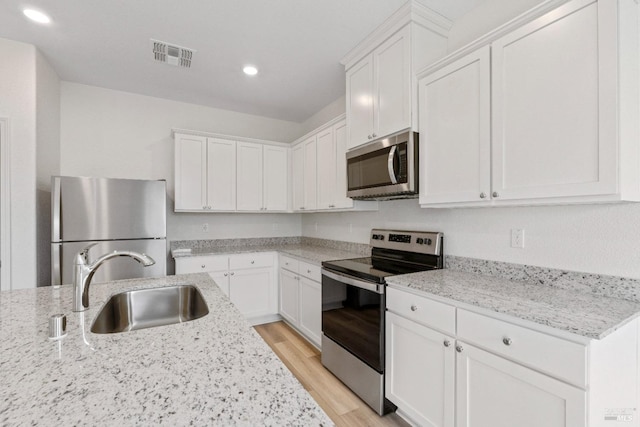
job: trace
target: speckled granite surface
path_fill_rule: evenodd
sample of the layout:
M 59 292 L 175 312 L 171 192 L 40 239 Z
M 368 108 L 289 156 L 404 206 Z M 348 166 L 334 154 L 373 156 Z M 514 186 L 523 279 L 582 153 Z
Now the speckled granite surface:
M 576 272 L 526 265 L 451 256 L 445 256 L 445 265 L 448 269 L 499 277 L 512 280 L 522 281 L 545 286 L 551 286 L 563 289 L 587 292 L 608 297 L 626 299 L 631 301 L 640 302 L 640 280 L 621 277 Z
M 0 369 L 2 376 L 0 391 L 0 425 L 206 425 L 332 425 L 331 421 L 206 273 L 154 279 L 141 279 L 92 285 L 90 292 L 90 309 L 82 314 L 71 312 L 71 286 L 0 292 Z M 126 289 L 167 285 L 191 282 L 200 288 L 211 310 L 207 316 L 190 322 L 117 334 L 100 335 L 89 332 L 91 321 L 111 294 Z M 68 335 L 60 341 L 50 341 L 47 337 L 48 316 L 62 312 L 68 315 Z
M 396 276 L 387 279 L 389 286 L 435 296 L 449 300 L 453 303 L 459 302 L 490 311 L 505 314 L 590 338 L 602 339 L 640 314 L 640 303 L 631 301 L 606 297 L 583 291 L 563 289 L 551 286 L 544 286 L 492 276 L 444 269 Z
M 179 247 L 172 249 L 172 258 L 226 254 L 250 253 L 255 252 L 277 252 L 298 258 L 304 261 L 320 265 L 323 261 L 363 257 L 362 251 L 355 252 L 351 252 L 341 249 L 337 249 L 330 247 L 305 244 L 276 244 L 268 245 L 264 245 L 228 246 L 197 246 L 189 248 Z M 191 249 L 185 251 L 184 249 Z

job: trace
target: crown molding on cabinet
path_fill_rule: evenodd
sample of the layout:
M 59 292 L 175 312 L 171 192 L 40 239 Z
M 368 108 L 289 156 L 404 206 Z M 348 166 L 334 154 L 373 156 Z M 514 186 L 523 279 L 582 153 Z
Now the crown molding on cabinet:
M 186 134 L 194 136 L 198 136 L 231 140 L 239 142 L 243 142 L 254 143 L 278 146 L 288 147 L 292 144 L 282 142 L 267 140 L 231 135 L 208 132 L 202 131 L 192 130 L 177 128 L 171 128 L 171 135 L 174 139 L 176 134 Z
M 290 145 L 293 146 L 301 142 L 306 140 L 312 136 L 332 126 L 341 121 L 346 119 L 346 113 L 343 113 L 318 127 L 293 141 Z
M 422 26 L 429 30 L 445 37 L 447 37 L 453 23 L 448 19 L 414 0 L 409 0 L 406 4 L 401 7 L 374 31 L 365 38 L 344 56 L 340 63 L 348 69 L 365 56 L 370 53 L 383 42 L 403 27 L 412 22 Z
M 546 0 L 521 14 L 511 20 L 487 33 L 464 46 L 449 54 L 440 60 L 417 71 L 416 76 L 419 79 L 438 69 L 458 60 L 459 59 L 505 35 L 531 21 L 557 8 L 571 0 Z

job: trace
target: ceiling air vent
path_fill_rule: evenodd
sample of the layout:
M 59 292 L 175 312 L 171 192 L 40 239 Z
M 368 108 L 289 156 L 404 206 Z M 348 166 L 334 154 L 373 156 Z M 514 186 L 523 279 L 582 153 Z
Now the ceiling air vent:
M 190 68 L 194 51 L 195 50 L 182 47 L 157 40 L 151 39 L 151 43 L 153 58 L 154 60 L 172 65 L 186 68 Z

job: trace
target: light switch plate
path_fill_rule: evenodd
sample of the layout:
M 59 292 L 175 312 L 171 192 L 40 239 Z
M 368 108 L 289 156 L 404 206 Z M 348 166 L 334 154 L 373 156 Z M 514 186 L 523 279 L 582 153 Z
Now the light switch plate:
M 524 248 L 524 229 L 511 229 L 511 247 L 516 248 Z

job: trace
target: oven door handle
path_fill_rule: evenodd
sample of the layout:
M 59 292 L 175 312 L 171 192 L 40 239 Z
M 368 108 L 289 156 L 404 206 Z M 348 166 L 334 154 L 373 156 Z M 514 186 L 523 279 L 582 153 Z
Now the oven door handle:
M 334 273 L 322 268 L 322 275 L 337 281 L 345 284 L 374 292 L 378 294 L 384 294 L 384 285 L 381 285 L 355 279 L 351 277 L 341 274 Z

